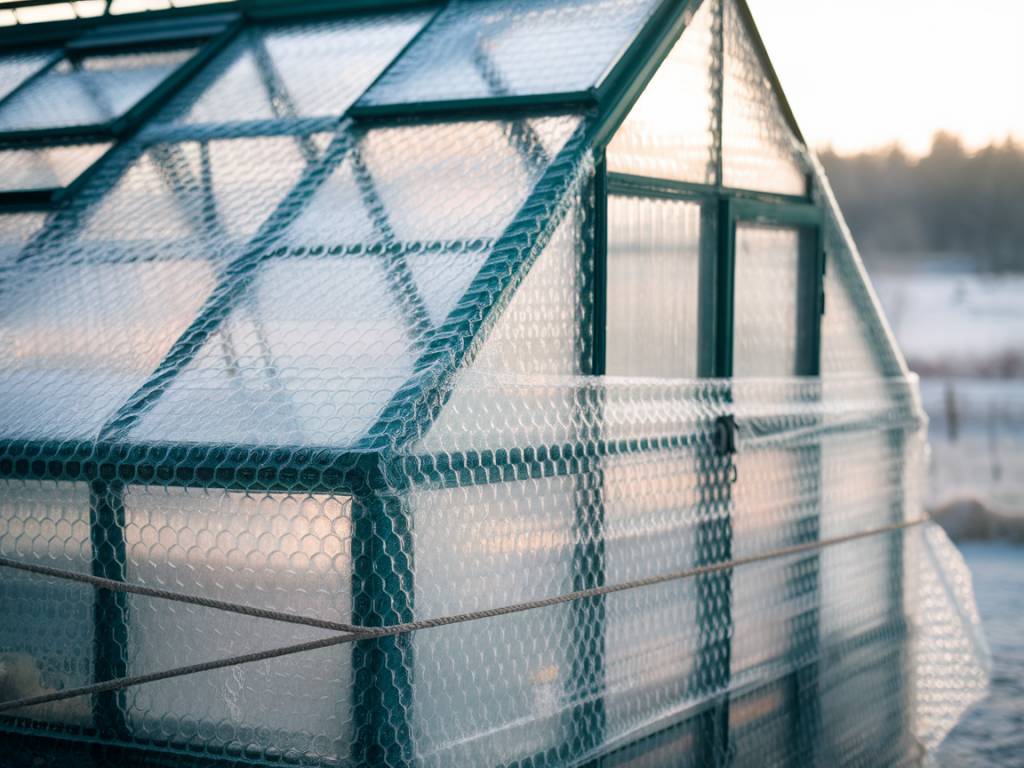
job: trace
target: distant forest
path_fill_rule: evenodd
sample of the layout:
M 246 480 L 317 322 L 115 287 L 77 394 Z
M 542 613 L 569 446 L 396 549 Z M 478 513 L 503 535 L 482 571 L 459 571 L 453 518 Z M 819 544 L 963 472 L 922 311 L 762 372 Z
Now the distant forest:
M 910 157 L 897 147 L 853 156 L 840 156 L 829 150 L 819 153 L 850 226 L 868 264 L 891 267 L 945 259 L 963 262 L 966 267 L 985 272 L 1024 271 L 1024 146 L 1009 141 L 974 152 L 967 151 L 956 137 L 941 133 L 936 135 L 930 153 L 919 159 Z

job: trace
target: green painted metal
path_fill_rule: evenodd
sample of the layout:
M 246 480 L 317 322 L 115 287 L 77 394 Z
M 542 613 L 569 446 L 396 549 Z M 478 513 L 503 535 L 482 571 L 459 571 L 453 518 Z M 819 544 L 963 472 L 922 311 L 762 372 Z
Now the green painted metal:
M 129 30 L 120 33 L 113 39 L 100 41 L 101 45 L 95 48 L 88 44 L 65 48 L 65 56 L 71 60 L 96 52 L 147 50 L 168 45 L 188 44 L 200 37 L 205 41 L 193 55 L 167 76 L 124 114 L 106 123 L 4 131 L 0 133 L 0 142 L 85 138 L 116 138 L 125 136 L 133 131 L 223 48 L 241 27 L 241 18 L 236 16 L 224 19 L 215 25 L 200 25 L 196 30 L 190 25 L 182 25 L 166 32 L 159 46 L 146 41 L 146 34 L 137 37 Z
M 412 621 L 414 617 L 414 596 L 411 517 L 404 500 L 390 494 L 359 495 L 353 500 L 352 575 L 353 623 L 362 626 L 386 626 Z M 413 672 L 413 637 L 406 635 L 357 641 L 352 647 L 354 737 L 351 758 L 358 765 L 384 765 L 401 768 L 412 764 Z
M 611 183 L 604 153 L 600 151 L 595 168 L 594 199 L 593 267 L 592 304 L 593 329 L 592 334 L 592 358 L 589 371 L 594 375 L 604 375 L 606 371 L 607 315 L 607 300 L 608 276 L 607 269 L 608 247 L 608 196 L 611 192 Z
M 453 116 L 498 119 L 516 115 L 571 113 L 583 112 L 595 108 L 598 102 L 595 90 L 562 93 L 523 95 L 503 95 L 490 97 L 427 101 L 398 104 L 356 104 L 349 111 L 349 117 L 362 122 L 386 119 L 406 119 L 437 118 Z
M 116 480 L 97 478 L 90 483 L 90 535 L 92 551 L 92 575 L 124 582 L 127 558 L 125 538 L 125 513 L 123 499 L 123 484 Z M 93 677 L 95 681 L 103 681 L 128 675 L 128 630 L 127 597 L 124 593 L 94 590 L 94 644 Z M 101 735 L 112 738 L 127 738 L 130 734 L 126 717 L 125 690 L 101 693 L 93 696 L 93 714 L 95 726 Z
M 19 93 L 36 80 L 48 72 L 62 60 L 63 56 L 60 52 L 54 54 L 47 63 L 0 99 L 0 108 L 15 95 Z
M 807 204 L 810 200 L 805 196 L 794 196 L 674 180 L 640 176 L 618 172 L 609 173 L 609 192 L 616 194 L 635 195 L 668 199 L 691 200 L 706 200 L 716 196 L 727 196 L 733 199 L 761 202 L 767 205 Z

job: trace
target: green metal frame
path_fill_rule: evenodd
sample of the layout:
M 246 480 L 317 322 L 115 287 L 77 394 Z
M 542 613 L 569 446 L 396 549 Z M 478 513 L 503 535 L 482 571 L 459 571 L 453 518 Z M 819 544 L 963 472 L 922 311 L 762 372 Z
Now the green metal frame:
M 227 44 L 241 26 L 238 15 L 220 13 L 186 17 L 175 22 L 159 24 L 157 29 L 135 25 L 117 25 L 95 30 L 67 43 L 62 52 L 0 100 L 0 110 L 23 90 L 46 76 L 60 61 L 100 53 L 149 50 L 192 43 L 199 43 L 197 51 L 121 115 L 104 124 L 67 126 L 0 132 L 0 153 L 6 149 L 42 149 L 53 146 L 109 142 L 111 147 L 64 186 L 28 189 L 0 189 L 0 209 L 27 209 L 52 206 L 75 193 L 116 150 L 116 140 L 125 138 L 138 129 L 146 118 L 164 103 Z
M 132 27 L 106 29 L 107 34 L 91 33 L 69 43 L 64 47 L 64 58 L 72 61 L 98 53 L 146 51 L 169 47 L 178 47 L 191 43 L 201 43 L 195 53 L 186 61 L 177 67 L 125 112 L 105 123 L 0 131 L 0 141 L 8 142 L 58 138 L 68 140 L 79 138 L 119 138 L 135 128 L 173 93 L 190 78 L 226 44 L 241 25 L 240 17 L 233 15 L 216 16 L 213 24 L 210 17 L 199 17 L 205 24 L 175 24 L 158 35 L 136 34 L 143 29 Z M 0 102 L 0 109 L 10 102 L 10 98 L 49 74 L 55 63 L 34 75 Z

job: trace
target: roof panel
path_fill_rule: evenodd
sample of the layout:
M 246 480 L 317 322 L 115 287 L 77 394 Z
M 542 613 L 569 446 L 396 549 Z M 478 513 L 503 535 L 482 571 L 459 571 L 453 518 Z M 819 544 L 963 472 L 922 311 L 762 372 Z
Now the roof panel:
M 456 0 L 443 10 L 405 53 L 390 67 L 358 103 L 360 107 L 370 107 L 511 96 L 580 93 L 597 86 L 656 9 L 659 0 Z
M 63 59 L 57 65 L 13 95 L 0 106 L 0 132 L 49 130 L 71 127 L 101 126 L 121 118 L 148 94 L 198 51 L 196 46 L 155 51 L 94 55 Z
M 407 12 L 268 26 L 250 26 L 158 116 L 157 122 L 198 123 L 229 123 L 238 121 L 283 118 L 341 116 L 430 18 L 431 12 L 420 10 Z
M 109 142 L 42 146 L 6 149 L 0 152 L 0 194 L 17 191 L 26 192 L 44 192 L 61 190 L 69 186 L 78 178 L 112 146 Z
M 301 206 L 303 211 L 275 242 L 277 255 L 260 263 L 250 289 L 129 435 L 134 440 L 227 443 L 349 446 L 361 437 L 411 376 L 418 359 L 435 330 L 442 325 L 484 263 L 492 245 L 516 214 L 551 163 L 551 157 L 524 155 L 514 137 L 528 129 L 556 155 L 579 124 L 578 116 L 507 122 L 474 121 L 372 129 L 354 134 L 343 159 Z M 473 239 L 459 239 L 459 233 L 473 233 Z
M 30 51 L 4 54 L 0 58 L 0 100 L 5 98 L 53 60 L 58 57 L 58 50 L 34 50 Z
M 106 420 L 145 382 L 212 295 L 222 277 L 285 198 L 313 160 L 302 153 L 291 136 L 156 145 L 136 153 L 135 147 L 121 147 L 64 209 L 52 213 L 48 225 L 5 266 L 0 303 L 0 431 L 4 436 L 40 438 L 95 438 Z M 329 138 L 320 135 L 308 138 L 303 147 L 326 147 Z M 19 223 L 0 220 L 4 230 Z

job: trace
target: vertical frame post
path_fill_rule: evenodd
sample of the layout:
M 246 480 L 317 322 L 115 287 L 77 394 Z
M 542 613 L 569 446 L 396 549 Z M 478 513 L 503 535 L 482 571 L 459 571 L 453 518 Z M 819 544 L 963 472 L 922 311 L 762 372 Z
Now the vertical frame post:
M 120 581 L 125 581 L 126 559 L 124 490 L 121 481 L 96 478 L 90 482 L 90 536 L 93 556 L 92 570 L 93 576 Z M 127 598 L 125 593 L 96 589 L 94 599 L 94 655 L 93 659 L 94 679 L 100 682 L 128 675 L 128 631 Z M 124 689 L 96 694 L 93 700 L 93 712 L 96 726 L 102 736 L 109 738 L 125 738 L 130 735 L 127 723 Z
M 391 768 L 401 768 L 412 765 L 412 704 L 413 640 L 411 633 L 395 636 L 356 641 L 352 647 L 354 736 L 351 758 L 355 765 L 387 765 Z M 385 626 L 413 621 L 413 583 L 412 538 L 407 503 L 397 495 L 365 492 L 353 498 L 353 623 L 363 626 Z
M 604 476 L 601 457 L 590 453 L 587 447 L 603 439 L 604 394 L 601 388 L 583 386 L 575 392 L 576 455 L 573 459 L 575 483 L 575 508 L 572 589 L 578 591 L 605 586 L 605 541 Z M 571 759 L 599 747 L 604 742 L 606 729 L 605 701 L 606 597 L 602 595 L 570 603 L 573 653 L 570 679 L 573 695 L 578 697 L 572 709 L 573 745 L 562 759 Z M 578 329 L 581 355 L 579 373 L 601 375 L 605 372 L 605 354 L 607 283 L 607 179 L 604 153 L 598 156 L 588 198 L 592 205 L 583 212 L 582 300 L 585 312 Z

